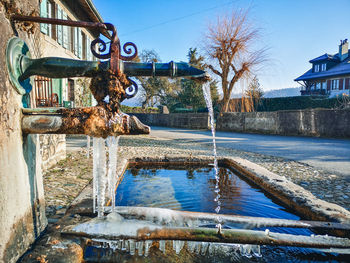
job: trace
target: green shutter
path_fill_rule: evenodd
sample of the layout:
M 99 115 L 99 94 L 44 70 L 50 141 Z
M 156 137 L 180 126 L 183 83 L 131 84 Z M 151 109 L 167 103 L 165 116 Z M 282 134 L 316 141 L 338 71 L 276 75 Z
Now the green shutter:
M 42 0 L 40 4 L 40 15 L 41 17 L 45 17 L 46 18 L 48 14 L 47 13 L 47 0 Z M 48 24 L 41 23 L 40 26 L 41 32 L 45 34 L 48 34 Z
M 91 59 L 90 43 L 91 43 L 90 39 L 87 35 L 86 40 L 86 60 L 90 61 Z
M 57 25 L 57 42 L 62 45 L 63 41 L 63 32 L 62 25 Z M 62 10 L 60 6 L 57 5 L 57 17 L 58 19 L 62 19 L 63 18 L 62 14 Z
M 69 28 L 67 26 L 63 26 L 63 46 L 64 48 L 68 48 L 68 32 Z M 68 19 L 67 12 L 66 14 L 63 10 L 63 19 L 66 20 Z
M 83 38 L 82 37 L 82 33 L 81 28 L 78 28 L 78 36 L 79 40 L 78 47 L 78 57 L 81 58 L 82 58 L 82 45 L 83 47 L 82 42 Z
M 49 1 L 47 1 L 47 16 L 48 18 L 52 18 L 53 17 L 52 12 L 52 3 Z M 52 37 L 52 26 L 51 24 L 47 24 L 48 31 L 47 34 L 48 36 Z
M 59 103 L 60 104 L 62 104 L 62 79 L 52 79 L 52 92 L 57 94 L 58 95 Z
M 74 53 L 77 57 L 78 55 L 79 40 L 78 38 L 78 28 L 74 28 Z

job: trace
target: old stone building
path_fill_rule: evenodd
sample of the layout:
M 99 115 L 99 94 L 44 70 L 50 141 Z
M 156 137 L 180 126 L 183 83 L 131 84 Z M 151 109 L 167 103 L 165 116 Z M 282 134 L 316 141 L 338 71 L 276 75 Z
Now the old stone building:
M 17 36 L 27 44 L 32 58 L 51 56 L 89 60 L 93 59 L 89 49 L 90 42 L 98 36 L 97 31 L 58 26 L 41 25 L 37 27 L 31 27 L 31 23 L 12 23 L 11 18 L 14 14 L 27 15 L 40 15 L 46 17 L 98 22 L 103 21 L 90 0 L 65 1 L 61 0 L 29 0 L 23 1 L 1 0 L 0 5 L 0 99 L 0 237 L 0 262 L 16 262 L 19 258 L 43 232 L 47 225 L 41 163 L 43 162 L 45 168 L 65 156 L 65 135 L 47 135 L 23 134 L 21 124 L 23 104 L 23 93 L 19 92 L 11 82 L 11 75 L 7 66 L 9 60 L 6 52 L 10 40 Z M 30 94 L 30 105 L 26 102 L 26 107 L 58 107 L 71 105 L 73 100 L 75 105 L 82 105 L 79 92 L 84 86 L 84 81 L 76 78 L 64 79 L 51 79 L 32 77 L 32 84 L 33 88 Z
M 32 38 L 32 47 L 35 58 L 52 56 L 75 59 L 90 60 L 97 60 L 92 54 L 90 49 L 91 41 L 98 37 L 99 32 L 82 28 L 57 25 L 41 24 L 40 29 Z M 85 106 L 90 106 L 93 99 L 88 88 L 89 80 L 81 78 L 74 78 L 52 79 L 35 76 L 33 89 L 31 93 L 31 107 L 62 107 Z M 41 0 L 39 3 L 40 16 L 44 17 L 77 21 L 103 22 L 100 15 L 90 0 L 71 1 L 59 0 Z M 42 168 L 45 169 L 53 165 L 66 156 L 66 152 L 65 135 L 39 135 L 40 140 L 42 161 Z

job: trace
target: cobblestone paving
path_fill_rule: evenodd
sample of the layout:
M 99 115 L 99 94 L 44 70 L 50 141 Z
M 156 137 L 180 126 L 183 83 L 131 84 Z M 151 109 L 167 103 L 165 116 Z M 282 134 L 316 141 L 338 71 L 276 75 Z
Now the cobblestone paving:
M 308 190 L 320 199 L 337 204 L 350 211 L 350 180 L 334 174 L 330 174 L 318 169 L 299 162 L 288 160 L 281 158 L 254 153 L 222 148 L 218 147 L 218 156 L 237 157 L 244 158 L 256 163 L 275 173 L 285 177 Z M 48 170 L 44 175 L 45 196 L 47 204 L 47 212 L 49 216 L 64 210 L 92 178 L 92 158 L 87 159 L 87 149 L 83 147 L 81 151 L 73 152 L 68 154 L 67 158 Z M 207 156 L 212 154 L 212 144 L 207 144 L 184 141 L 180 139 L 157 139 L 146 136 L 123 136 L 120 140 L 120 145 L 118 153 L 120 157 L 128 158 L 138 156 L 172 156 L 176 155 L 201 156 Z

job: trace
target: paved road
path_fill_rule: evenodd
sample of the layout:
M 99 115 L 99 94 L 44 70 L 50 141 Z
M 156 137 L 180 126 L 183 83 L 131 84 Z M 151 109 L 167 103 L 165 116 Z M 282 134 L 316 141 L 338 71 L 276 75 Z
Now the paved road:
M 297 137 L 269 135 L 247 134 L 228 132 L 216 132 L 217 146 L 276 156 L 277 156 L 302 162 L 327 171 L 333 173 L 344 175 L 350 178 L 350 139 L 331 139 L 307 137 Z M 212 139 L 210 131 L 202 131 L 182 129 L 157 127 L 152 127 L 151 136 L 163 138 L 170 138 L 174 139 L 179 138 L 186 140 L 206 143 L 211 142 Z

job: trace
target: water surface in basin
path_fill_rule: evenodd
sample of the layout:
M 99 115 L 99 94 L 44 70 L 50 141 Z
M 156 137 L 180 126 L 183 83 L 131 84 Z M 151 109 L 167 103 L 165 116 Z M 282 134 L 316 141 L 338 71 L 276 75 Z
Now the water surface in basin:
M 125 172 L 124 177 L 117 190 L 116 195 L 116 206 L 139 206 L 168 208 L 178 210 L 204 212 L 214 213 L 217 204 L 214 200 L 215 196 L 214 188 L 216 183 L 215 176 L 215 170 L 211 167 L 188 167 L 184 168 L 164 167 L 153 167 L 131 168 Z M 299 220 L 301 218 L 290 210 L 284 207 L 275 199 L 260 189 L 251 185 L 228 169 L 221 166 L 219 170 L 220 182 L 219 187 L 220 189 L 221 213 L 226 214 Z M 282 262 L 327 262 L 344 258 L 340 255 L 319 252 L 310 249 L 289 247 L 276 247 L 262 246 L 263 258 L 249 260 L 268 262 L 277 262 L 283 260 Z M 279 228 L 274 228 L 270 227 L 269 231 L 299 235 L 306 235 L 310 236 L 313 232 L 307 229 Z M 238 225 L 227 225 L 226 223 L 225 227 L 235 228 Z

